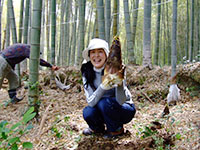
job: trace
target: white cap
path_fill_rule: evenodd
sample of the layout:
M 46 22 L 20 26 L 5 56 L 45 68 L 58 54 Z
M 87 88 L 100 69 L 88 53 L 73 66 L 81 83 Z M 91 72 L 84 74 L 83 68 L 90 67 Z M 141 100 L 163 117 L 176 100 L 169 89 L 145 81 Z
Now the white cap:
M 97 49 L 101 48 L 104 49 L 105 52 L 107 57 L 108 57 L 109 51 L 108 44 L 105 40 L 97 38 L 95 38 L 91 40 L 88 46 L 82 53 L 82 57 L 88 62 L 90 60 L 89 55 L 89 50 Z

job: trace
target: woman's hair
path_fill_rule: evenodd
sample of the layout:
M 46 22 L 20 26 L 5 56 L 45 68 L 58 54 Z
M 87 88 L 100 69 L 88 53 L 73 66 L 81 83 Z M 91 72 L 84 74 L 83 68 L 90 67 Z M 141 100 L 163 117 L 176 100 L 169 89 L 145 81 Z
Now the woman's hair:
M 81 69 L 82 76 L 86 78 L 86 83 L 84 84 L 84 88 L 86 86 L 87 89 L 88 85 L 90 85 L 94 91 L 95 89 L 96 91 L 96 87 L 94 85 L 94 79 L 96 78 L 94 68 L 93 70 L 93 66 L 91 62 L 92 61 L 88 61 L 87 63 L 82 64 Z

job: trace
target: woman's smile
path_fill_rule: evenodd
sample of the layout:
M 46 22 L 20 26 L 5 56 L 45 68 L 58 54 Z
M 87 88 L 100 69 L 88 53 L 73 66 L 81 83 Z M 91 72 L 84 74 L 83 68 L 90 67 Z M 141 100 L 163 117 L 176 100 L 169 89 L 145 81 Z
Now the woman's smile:
M 106 61 L 107 57 L 106 58 L 106 54 L 104 50 L 105 49 L 99 48 L 101 49 L 94 49 L 89 51 L 89 54 L 91 62 L 95 68 L 99 69 L 102 68 Z

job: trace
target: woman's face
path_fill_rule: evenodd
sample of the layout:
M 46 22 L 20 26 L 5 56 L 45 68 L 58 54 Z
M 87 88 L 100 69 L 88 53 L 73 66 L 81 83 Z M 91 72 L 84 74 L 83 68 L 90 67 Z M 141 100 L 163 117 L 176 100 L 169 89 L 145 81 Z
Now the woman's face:
M 106 61 L 106 59 L 107 57 L 105 52 L 104 49 L 100 48 L 101 49 L 94 49 L 89 51 L 89 55 L 91 62 L 95 68 L 99 69 L 102 68 Z

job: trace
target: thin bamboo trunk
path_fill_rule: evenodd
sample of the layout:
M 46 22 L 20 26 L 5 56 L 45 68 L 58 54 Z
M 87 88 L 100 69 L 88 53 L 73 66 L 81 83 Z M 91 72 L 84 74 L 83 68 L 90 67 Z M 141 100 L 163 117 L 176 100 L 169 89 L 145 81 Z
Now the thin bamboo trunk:
M 106 40 L 105 39 L 105 26 L 104 11 L 104 4 L 103 0 L 97 0 L 97 4 L 98 18 L 98 24 L 99 38 Z
M 161 5 L 156 6 L 158 7 L 157 10 L 157 15 L 156 30 L 155 44 L 154 57 L 154 64 L 157 65 L 159 64 L 159 51 L 160 37 L 160 17 L 161 9 Z M 161 2 L 161 0 L 158 0 L 157 3 L 160 4 Z
M 171 45 L 172 43 L 171 47 L 172 45 L 172 53 L 171 58 L 172 66 L 171 77 L 174 77 L 176 73 L 177 57 L 177 51 L 176 44 L 177 40 L 175 39 L 177 39 L 176 35 L 177 37 L 177 0 L 173 0 L 173 11 L 172 26 L 172 40 Z
M 56 33 L 56 0 L 51 0 L 51 62 L 54 66 L 55 64 L 55 45 L 56 41 L 55 43 Z
M 126 35 L 127 41 L 127 45 L 128 57 L 129 63 L 134 63 L 136 62 L 135 59 L 133 45 L 133 39 L 131 31 L 130 16 L 129 11 L 129 7 L 128 0 L 124 0 L 123 3 L 124 1 L 124 9 L 125 23 Z
M 191 19 L 190 24 L 191 22 L 190 27 L 190 46 L 189 57 L 189 61 L 192 62 L 193 61 L 194 53 L 194 0 L 192 0 L 191 3 Z
M 42 1 L 40 0 L 34 0 L 33 3 L 33 10 L 32 14 L 33 16 L 33 20 L 31 26 L 32 27 L 31 34 L 31 48 L 30 57 L 29 68 L 30 72 L 29 79 L 29 93 L 28 97 L 29 103 L 29 107 L 34 107 L 34 113 L 35 111 L 38 117 L 39 113 L 39 108 L 40 104 L 39 95 L 39 87 L 38 89 L 39 83 L 39 67 L 40 49 L 40 40 L 41 22 L 42 3 Z
M 144 0 L 144 21 L 143 25 L 144 23 L 143 30 L 143 66 L 145 67 L 149 67 L 147 68 L 152 69 L 152 62 L 151 57 L 152 59 L 151 52 L 151 1 L 147 0 Z

